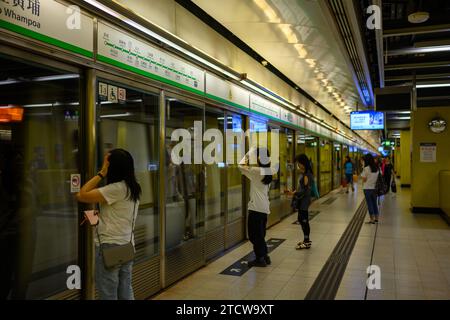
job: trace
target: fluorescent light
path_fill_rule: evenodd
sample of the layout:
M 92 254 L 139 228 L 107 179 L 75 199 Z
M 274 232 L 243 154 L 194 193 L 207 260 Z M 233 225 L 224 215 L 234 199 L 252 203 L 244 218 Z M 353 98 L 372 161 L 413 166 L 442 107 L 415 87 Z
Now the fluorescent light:
M 101 118 L 107 118 L 122 117 L 130 116 L 132 114 L 127 112 L 123 114 L 119 114 L 103 115 L 99 117 Z
M 32 81 L 40 82 L 43 81 L 51 81 L 64 80 L 68 79 L 79 78 L 79 75 L 77 74 L 62 74 L 64 75 L 59 75 L 45 76 L 33 78 Z
M 416 85 L 416 88 L 435 88 L 446 87 L 450 87 L 450 83 L 438 83 L 434 84 L 424 84 Z
M 7 85 L 17 83 L 21 82 L 20 81 L 12 79 L 7 79 L 9 80 L 0 81 L 0 85 Z
M 390 120 L 409 120 L 412 118 L 409 116 L 407 117 L 394 117 L 388 119 Z
M 41 104 L 32 104 L 24 105 L 23 107 L 29 108 L 36 107 L 50 107 L 54 104 L 50 103 L 43 103 Z

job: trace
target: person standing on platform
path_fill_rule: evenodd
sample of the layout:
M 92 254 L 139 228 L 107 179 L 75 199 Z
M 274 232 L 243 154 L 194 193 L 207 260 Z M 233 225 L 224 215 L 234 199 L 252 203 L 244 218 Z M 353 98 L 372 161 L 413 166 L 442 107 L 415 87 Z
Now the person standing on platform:
M 389 156 L 387 158 L 386 156 L 384 171 L 384 180 L 387 186 L 387 193 L 389 193 L 391 188 L 392 178 L 395 179 L 395 171 L 391 162 L 391 160 Z
M 253 246 L 255 256 L 255 260 L 249 262 L 248 267 L 265 267 L 272 263 L 268 254 L 268 249 L 265 240 L 267 220 L 270 213 L 269 188 L 272 181 L 272 174 L 270 168 L 270 159 L 269 151 L 265 148 L 257 148 L 253 147 L 244 157 L 239 164 L 239 168 L 242 174 L 246 176 L 250 181 L 250 199 L 248 205 L 249 214 L 248 217 L 248 231 L 249 239 Z M 256 159 L 256 164 L 252 166 L 251 159 Z
M 296 247 L 297 250 L 310 249 L 312 244 L 310 237 L 310 233 L 309 214 L 308 210 L 312 200 L 311 192 L 313 180 L 314 178 L 311 163 L 305 154 L 299 154 L 295 160 L 301 173 L 297 185 L 297 190 L 291 191 L 287 191 L 288 194 L 293 195 L 293 209 L 298 211 L 298 222 L 300 223 L 304 236 L 304 240 L 299 242 Z
M 363 183 L 363 187 L 364 193 L 368 208 L 370 219 L 369 224 L 374 224 L 378 223 L 378 218 L 379 214 L 377 202 L 376 184 L 378 176 L 380 172 L 380 168 L 375 162 L 374 157 L 369 153 L 364 156 L 365 166 L 361 175 Z
M 101 300 L 134 300 L 134 294 L 132 286 L 132 272 L 133 260 L 111 268 L 106 268 L 103 257 L 103 251 L 109 248 L 121 246 L 130 243 L 134 246 L 134 228 L 139 206 L 139 201 L 141 193 L 141 188 L 135 177 L 134 162 L 130 153 L 122 149 L 114 149 L 104 156 L 102 169 L 95 176 L 85 183 L 76 197 L 78 201 L 83 203 L 100 204 L 99 222 L 97 227 L 96 246 L 96 285 Z M 102 187 L 97 187 L 102 179 L 106 179 L 106 185 Z
M 355 171 L 353 163 L 351 160 L 350 156 L 346 156 L 345 169 L 345 173 L 347 186 L 345 187 L 347 188 L 346 192 L 348 195 L 349 191 L 349 186 L 351 183 L 352 192 L 354 192 L 355 191 L 353 181 L 353 175 Z

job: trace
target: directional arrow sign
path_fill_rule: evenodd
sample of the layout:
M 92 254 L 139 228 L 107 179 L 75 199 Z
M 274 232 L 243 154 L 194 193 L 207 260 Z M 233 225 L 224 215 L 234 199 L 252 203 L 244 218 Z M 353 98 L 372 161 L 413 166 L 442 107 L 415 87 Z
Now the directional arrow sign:
M 234 268 L 229 271 L 234 272 L 235 272 L 239 273 L 241 270 L 242 269 L 238 269 Z
M 274 245 L 271 244 L 267 245 L 268 248 L 273 247 L 273 246 Z
M 248 266 L 248 261 L 241 261 L 241 264 L 247 264 Z

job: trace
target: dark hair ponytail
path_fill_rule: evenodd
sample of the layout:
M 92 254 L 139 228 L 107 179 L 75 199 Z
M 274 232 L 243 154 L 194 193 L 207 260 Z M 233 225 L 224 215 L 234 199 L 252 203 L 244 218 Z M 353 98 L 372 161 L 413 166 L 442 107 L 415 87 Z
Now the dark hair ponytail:
M 305 167 L 305 173 L 309 173 L 313 174 L 313 172 L 310 160 L 308 158 L 306 155 L 307 154 L 301 154 L 297 156 L 296 155 L 295 161 L 301 164 Z
M 267 148 L 258 148 L 257 151 L 258 166 L 264 168 L 270 168 L 270 154 Z M 260 181 L 265 185 L 267 185 L 271 183 L 273 179 L 272 174 L 267 174 L 269 175 L 264 175 L 263 179 Z M 263 164 L 262 162 L 261 164 L 260 157 L 262 155 L 268 159 L 269 160 L 268 163 Z
M 129 152 L 123 149 L 115 149 L 110 152 L 109 160 L 110 164 L 108 169 L 107 178 L 107 184 L 123 181 L 127 184 L 127 199 L 130 199 L 135 202 L 140 199 L 141 192 L 141 188 L 135 177 L 134 164 L 133 158 Z
M 375 162 L 374 157 L 369 153 L 364 156 L 364 158 L 365 166 L 369 166 L 371 168 L 371 172 L 374 173 L 378 171 L 379 169 L 376 163 Z

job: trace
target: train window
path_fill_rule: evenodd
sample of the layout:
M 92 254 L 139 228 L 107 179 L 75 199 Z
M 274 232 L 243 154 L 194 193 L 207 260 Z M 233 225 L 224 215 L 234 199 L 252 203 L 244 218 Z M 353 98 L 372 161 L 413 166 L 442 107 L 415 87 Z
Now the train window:
M 159 139 L 159 96 L 121 85 L 100 80 L 98 84 L 98 104 L 99 140 L 97 145 L 98 149 L 98 166 L 101 166 L 104 154 L 115 148 L 122 148 L 130 152 L 134 159 L 135 170 L 137 179 L 142 189 L 139 210 L 135 226 L 136 262 L 149 258 L 159 253 L 159 224 L 158 195 Z

